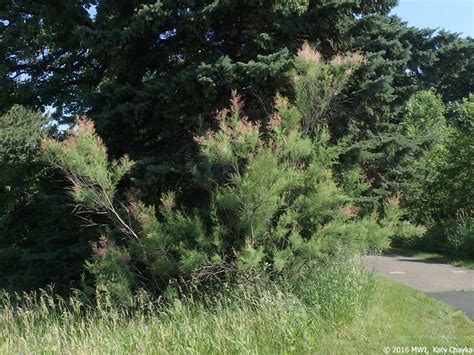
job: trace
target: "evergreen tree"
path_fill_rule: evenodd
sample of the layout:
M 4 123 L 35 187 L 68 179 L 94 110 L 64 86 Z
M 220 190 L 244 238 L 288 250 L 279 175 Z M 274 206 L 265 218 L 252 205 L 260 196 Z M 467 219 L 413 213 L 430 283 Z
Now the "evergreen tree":
M 288 71 L 292 65 L 292 58 L 304 40 L 317 44 L 324 56 L 330 56 L 343 49 L 347 31 L 357 21 L 357 17 L 373 13 L 387 13 L 396 1 L 317 1 L 299 0 L 231 1 L 219 2 L 187 1 L 72 1 L 61 4 L 51 1 L 32 4 L 27 1 L 7 1 L 0 9 L 2 40 L 0 51 L 5 64 L 1 69 L 3 81 L 10 89 L 11 97 L 2 104 L 7 108 L 13 101 L 31 107 L 54 105 L 59 117 L 64 113 L 86 113 L 92 117 L 112 156 L 117 157 L 127 153 L 137 162 L 134 175 L 135 183 L 152 202 L 158 203 L 159 194 L 155 193 L 157 183 L 161 186 L 160 191 L 179 185 L 185 189 L 191 184 L 186 162 L 195 156 L 197 147 L 190 142 L 201 126 L 208 127 L 216 110 L 224 107 L 231 89 L 236 89 L 245 97 L 249 115 L 262 117 L 265 110 L 270 110 L 275 90 L 284 92 L 289 89 Z M 93 17 L 86 11 L 92 4 L 96 13 Z M 23 81 L 13 79 L 22 75 Z
M 71 203 L 63 196 L 64 184 L 61 177 L 47 168 L 39 156 L 40 141 L 50 130 L 46 125 L 47 117 L 19 106 L 14 106 L 4 115 L 0 116 L 0 288 L 11 290 L 30 290 L 52 284 L 58 285 L 57 292 L 65 292 L 73 285 L 77 286 L 82 272 L 84 259 L 91 253 L 88 243 L 91 234 L 79 227 L 77 221 L 70 216 L 72 209 L 66 206 Z
M 416 71 L 415 69 L 416 79 L 419 87 L 428 89 L 433 88 L 442 95 L 445 102 L 460 101 L 468 96 L 474 89 L 474 80 L 472 74 L 474 70 L 474 39 L 469 37 L 461 38 L 458 34 L 441 31 L 437 34 L 424 39 L 423 47 L 423 56 L 428 59 L 418 61 Z M 414 46 L 419 43 L 420 37 L 418 41 L 413 43 Z
M 346 153 L 341 162 L 343 175 L 348 167 L 360 165 L 373 187 L 367 192 L 370 198 L 382 198 L 397 192 L 406 192 L 408 181 L 417 179 L 418 173 L 416 167 L 408 162 L 423 154 L 427 140 L 434 138 L 408 136 L 403 123 L 408 100 L 417 91 L 431 89 L 440 93 L 444 101 L 459 100 L 472 89 L 471 76 L 467 73 L 474 62 L 471 52 L 474 41 L 444 32 L 434 35 L 434 30 L 410 28 L 397 17 L 379 16 L 365 16 L 350 31 L 352 38 L 348 43 L 352 49 L 360 51 L 367 60 L 367 64 L 358 69 L 344 100 L 335 117 L 332 131 L 335 137 L 351 136 Z

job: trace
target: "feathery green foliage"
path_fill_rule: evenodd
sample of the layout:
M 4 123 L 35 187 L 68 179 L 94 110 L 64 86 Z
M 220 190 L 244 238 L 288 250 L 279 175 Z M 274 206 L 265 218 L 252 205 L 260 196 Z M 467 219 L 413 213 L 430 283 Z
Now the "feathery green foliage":
M 131 201 L 128 211 L 115 209 L 115 198 L 118 181 L 133 165 L 126 159 L 109 165 L 104 145 L 89 121 L 79 120 L 69 139 L 62 142 L 46 140 L 43 147 L 45 158 L 64 172 L 73 185 L 73 198 L 79 210 L 99 216 L 106 215 L 111 225 L 132 238 L 124 242 L 102 240 L 103 247 L 96 247 L 94 261 L 87 266 L 96 276 L 97 289 L 107 287 L 110 293 L 119 292 L 118 299 L 125 299 L 127 286 L 141 282 L 145 287 L 163 289 L 174 278 L 188 278 L 199 281 L 230 274 L 263 272 L 275 275 L 293 274 L 319 257 L 340 250 L 362 251 L 387 247 L 390 238 L 402 233 L 408 236 L 420 234 L 422 230 L 403 221 L 403 213 L 399 210 L 398 199 L 388 201 L 380 217 L 378 212 L 359 216 L 357 207 L 334 179 L 332 170 L 339 150 L 329 144 L 329 135 L 321 128 L 311 128 L 319 123 L 303 115 L 299 106 L 292 106 L 287 99 L 277 95 L 274 111 L 265 128 L 258 122 L 252 122 L 243 113 L 244 106 L 239 96 L 234 93 L 230 108 L 217 113 L 218 129 L 194 138 L 201 148 L 200 177 L 208 181 L 209 205 L 201 210 L 189 211 L 177 207 L 175 193 L 163 195 L 159 211 L 139 201 Z M 295 86 L 322 66 L 355 65 L 360 60 L 338 58 L 335 64 L 320 64 L 321 59 L 307 44 L 299 54 L 301 61 L 306 61 L 295 81 Z M 302 96 L 304 90 L 311 91 L 304 103 L 314 100 L 313 107 L 329 105 L 336 92 L 312 91 L 307 86 L 298 89 Z M 132 269 L 138 271 L 131 280 L 126 280 Z M 322 75 L 333 76 L 326 70 Z

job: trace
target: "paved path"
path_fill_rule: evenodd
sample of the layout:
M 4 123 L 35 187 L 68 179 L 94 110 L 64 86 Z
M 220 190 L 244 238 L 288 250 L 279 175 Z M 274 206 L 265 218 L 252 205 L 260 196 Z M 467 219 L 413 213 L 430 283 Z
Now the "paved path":
M 387 255 L 385 256 L 366 256 L 363 260 L 364 265 L 376 271 L 382 275 L 421 291 L 434 298 L 444 302 L 464 312 L 474 321 L 474 270 L 460 268 L 445 264 L 420 259 L 416 258 L 396 255 Z

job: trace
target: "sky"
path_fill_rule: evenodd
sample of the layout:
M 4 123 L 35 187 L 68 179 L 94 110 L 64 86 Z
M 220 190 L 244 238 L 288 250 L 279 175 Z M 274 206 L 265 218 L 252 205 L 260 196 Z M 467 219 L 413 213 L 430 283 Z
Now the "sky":
M 462 33 L 463 38 L 469 36 L 474 38 L 474 0 L 399 0 L 399 4 L 391 13 L 399 17 L 410 25 L 421 28 L 438 28 L 447 30 L 451 32 Z
M 451 32 L 461 33 L 463 37 L 469 36 L 474 38 L 474 0 L 399 0 L 399 5 L 390 13 L 396 15 L 409 23 L 409 25 L 421 28 L 434 28 L 445 29 Z M 88 10 L 93 18 L 97 12 L 94 5 Z

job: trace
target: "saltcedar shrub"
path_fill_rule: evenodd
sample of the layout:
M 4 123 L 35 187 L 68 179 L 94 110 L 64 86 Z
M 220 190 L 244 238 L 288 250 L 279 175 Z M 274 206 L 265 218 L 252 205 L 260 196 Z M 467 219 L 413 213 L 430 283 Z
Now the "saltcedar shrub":
M 122 237 L 114 241 L 100 240 L 109 247 L 98 248 L 87 268 L 95 274 L 97 286 L 112 293 L 120 293 L 117 298 L 128 296 L 124 290 L 137 284 L 162 291 L 171 279 L 202 280 L 225 274 L 269 273 L 273 275 L 294 274 L 312 260 L 340 249 L 358 252 L 386 247 L 390 238 L 402 229 L 406 233 L 418 234 L 420 229 L 401 221 L 402 213 L 395 198 L 387 202 L 384 215 L 376 211 L 362 216 L 352 196 L 337 184 L 333 176 L 333 167 L 340 151 L 337 146 L 329 144 L 330 137 L 320 120 L 325 110 L 313 110 L 319 105 L 330 106 L 350 70 L 361 58 L 352 56 L 323 63 L 318 53 L 306 45 L 299 55 L 299 71 L 295 78 L 295 91 L 304 97 L 304 105 L 293 105 L 284 97 L 277 95 L 273 112 L 268 120 L 251 121 L 244 113 L 244 104 L 235 92 L 232 97 L 230 107 L 217 114 L 218 129 L 194 138 L 200 149 L 199 175 L 208 181 L 209 202 L 199 210 L 189 211 L 177 205 L 175 193 L 164 194 L 158 208 L 133 200 L 126 208 L 119 204 L 116 191 L 119 181 L 134 165 L 126 157 L 116 162 L 109 162 L 104 144 L 97 135 L 91 122 L 80 118 L 70 138 L 64 142 L 49 140 L 43 144 L 45 158 L 63 171 L 72 183 L 72 195 L 83 218 L 91 223 L 97 218 L 107 218 L 110 229 L 120 230 Z M 324 84 L 329 91 L 312 87 L 322 84 L 304 79 L 306 74 L 310 77 L 329 76 Z

